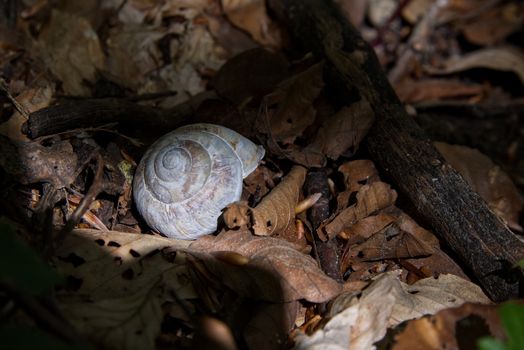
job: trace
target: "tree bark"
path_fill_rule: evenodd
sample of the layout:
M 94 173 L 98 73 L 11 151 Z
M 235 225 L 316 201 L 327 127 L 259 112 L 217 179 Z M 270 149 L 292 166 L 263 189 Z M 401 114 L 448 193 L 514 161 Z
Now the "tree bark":
M 326 83 L 333 89 L 335 98 L 341 104 L 350 104 L 354 99 L 355 92 L 370 102 L 377 119 L 367 138 L 368 150 L 376 164 L 390 175 L 398 189 L 412 201 L 419 214 L 430 224 L 437 235 L 450 246 L 465 266 L 472 272 L 491 299 L 501 301 L 518 295 L 522 271 L 517 269 L 517 278 L 510 278 L 504 274 L 518 261 L 524 258 L 524 243 L 503 224 L 480 197 L 450 165 L 446 163 L 422 129 L 409 117 L 388 81 L 373 50 L 363 39 L 355 28 L 346 21 L 332 1 L 322 0 L 286 0 L 284 4 L 284 10 L 295 38 L 317 57 L 327 60 Z

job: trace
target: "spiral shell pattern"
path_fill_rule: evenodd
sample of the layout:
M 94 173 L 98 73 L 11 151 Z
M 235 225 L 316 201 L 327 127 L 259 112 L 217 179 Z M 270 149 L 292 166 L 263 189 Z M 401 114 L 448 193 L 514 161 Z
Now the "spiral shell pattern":
M 232 130 L 221 126 L 209 124 L 192 124 L 175 130 L 165 135 L 155 142 L 146 152 L 136 170 L 133 187 L 135 203 L 140 213 L 150 227 L 172 238 L 183 239 L 195 239 L 216 230 L 218 218 L 222 209 L 231 203 L 240 199 L 243 178 L 254 170 L 264 155 L 264 149 Z

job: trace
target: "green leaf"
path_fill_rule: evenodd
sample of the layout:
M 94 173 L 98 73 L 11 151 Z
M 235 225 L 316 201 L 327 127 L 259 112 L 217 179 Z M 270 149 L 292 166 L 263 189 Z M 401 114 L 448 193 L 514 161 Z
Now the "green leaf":
M 498 309 L 498 311 L 508 339 L 504 343 L 492 337 L 485 337 L 480 339 L 477 344 L 480 350 L 519 350 L 524 348 L 524 305 L 510 302 L 501 305 Z
M 509 350 L 513 350 L 522 349 L 524 346 L 524 306 L 520 304 L 513 303 L 509 302 L 502 305 L 498 310 L 508 337 L 506 344 Z
M 18 237 L 13 226 L 0 217 L 0 281 L 15 286 L 23 291 L 34 295 L 42 293 L 50 289 L 56 284 L 62 281 L 61 277 L 54 271 L 23 241 Z
M 483 337 L 477 343 L 479 350 L 507 350 L 506 346 L 499 340 L 496 339 L 492 337 Z
M 524 259 L 520 260 L 515 264 L 515 267 L 519 267 L 524 269 Z

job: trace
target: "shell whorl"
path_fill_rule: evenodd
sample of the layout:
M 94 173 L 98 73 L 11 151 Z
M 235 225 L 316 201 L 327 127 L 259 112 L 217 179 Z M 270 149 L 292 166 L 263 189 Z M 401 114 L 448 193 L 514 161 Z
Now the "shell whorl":
M 165 135 L 155 142 L 145 153 L 136 171 L 133 187 L 135 202 L 140 213 L 152 228 L 172 238 L 187 239 L 195 239 L 216 230 L 217 221 L 222 209 L 231 203 L 240 199 L 242 188 L 242 179 L 255 169 L 264 154 L 264 149 L 236 132 L 221 126 L 209 124 L 192 124 L 175 130 Z

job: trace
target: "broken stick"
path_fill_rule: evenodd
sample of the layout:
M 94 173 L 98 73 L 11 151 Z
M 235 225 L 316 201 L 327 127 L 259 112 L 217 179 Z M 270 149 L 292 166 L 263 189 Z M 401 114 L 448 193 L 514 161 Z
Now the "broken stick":
M 441 156 L 422 129 L 409 117 L 388 81 L 373 50 L 363 39 L 355 28 L 346 21 L 332 1 L 320 0 L 289 0 L 284 2 L 285 12 L 295 37 L 317 57 L 326 60 L 327 85 L 336 86 L 338 102 L 351 101 L 355 92 L 368 99 L 375 113 L 376 121 L 368 136 L 368 150 L 376 164 L 389 174 L 401 192 L 411 200 L 417 210 L 443 241 L 447 243 L 466 267 L 470 270 L 487 293 L 495 302 L 518 296 L 522 270 L 517 271 L 518 278 L 509 278 L 506 274 L 520 259 L 524 259 L 524 243 L 504 225 L 465 181 Z

